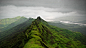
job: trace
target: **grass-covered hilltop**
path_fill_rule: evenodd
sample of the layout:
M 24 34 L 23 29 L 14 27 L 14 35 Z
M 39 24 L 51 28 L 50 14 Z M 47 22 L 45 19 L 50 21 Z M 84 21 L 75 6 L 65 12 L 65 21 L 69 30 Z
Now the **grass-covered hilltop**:
M 33 18 L 27 19 L 28 20 L 12 28 L 10 28 L 10 29 L 0 33 L 0 48 L 86 48 L 86 43 L 85 39 L 86 41 L 86 36 L 82 34 L 79 32 L 75 32 L 65 29 L 60 28 L 50 25 L 40 17 L 37 17 L 37 19 L 31 19 Z

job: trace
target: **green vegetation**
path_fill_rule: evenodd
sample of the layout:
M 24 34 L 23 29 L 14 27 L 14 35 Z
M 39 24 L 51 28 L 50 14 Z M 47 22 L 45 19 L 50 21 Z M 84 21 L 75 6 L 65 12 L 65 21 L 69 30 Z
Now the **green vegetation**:
M 82 26 L 74 24 L 66 24 L 58 23 L 48 22 L 49 25 L 58 26 L 56 27 L 67 29 L 72 31 L 79 32 L 85 35 L 86 35 L 86 26 Z
M 3 28 L 7 26 L 7 25 L 12 23 L 16 21 L 21 18 L 19 15 L 18 17 L 12 18 L 1 19 L 0 22 L 0 28 Z
M 84 37 L 81 33 L 77 32 L 74 32 L 64 29 L 49 25 L 48 23 L 39 17 L 38 18 L 34 20 L 34 22 L 33 19 L 31 19 L 22 24 L 19 25 L 12 29 L 16 29 L 14 28 L 19 29 L 21 30 L 16 30 L 18 31 L 14 30 L 10 29 L 12 30 L 8 30 L 8 33 L 10 33 L 5 36 L 3 37 L 8 39 L 6 39 L 0 38 L 2 39 L 0 43 L 1 43 L 0 46 L 0 48 L 86 48 L 86 46 L 85 42 L 86 44 L 85 39 L 86 41 L 85 35 Z M 23 29 L 18 28 L 21 26 L 22 26 L 24 27 L 20 27 Z M 33 24 L 30 24 L 32 22 L 29 21 L 33 21 L 32 23 Z M 30 22 L 30 23 L 29 23 L 26 22 Z
M 28 20 L 23 23 L 16 26 L 12 28 L 2 32 L 0 32 L 0 41 L 5 40 L 14 36 L 16 35 L 14 34 L 17 34 L 26 30 L 31 24 L 34 19 L 30 18 Z
M 0 32 L 4 31 L 16 26 L 17 25 L 22 23 L 26 21 L 27 19 L 28 18 L 17 16 L 19 17 L 11 18 L 1 19 L 0 22 Z
M 42 47 L 42 48 L 79 48 L 82 47 L 85 48 L 85 45 L 83 45 L 80 41 L 78 41 L 78 39 L 77 40 L 74 40 L 75 38 L 73 38 L 73 37 L 77 37 L 77 35 L 72 37 L 70 36 L 67 38 L 65 34 L 63 34 L 63 32 L 66 33 L 68 35 L 68 34 L 72 34 L 73 35 L 73 32 L 70 31 L 65 29 L 57 28 L 53 26 L 48 25 L 47 23 L 44 21 L 45 23 L 43 23 L 43 20 L 39 18 L 38 18 L 31 24 L 30 29 L 27 30 L 26 33 L 28 38 L 29 38 L 28 42 L 25 44 L 24 48 L 32 47 L 31 48 L 34 47 L 34 48 L 39 48 L 39 47 Z M 59 32 L 57 32 L 57 29 L 58 29 Z M 54 28 L 54 29 L 51 29 L 51 28 Z M 77 33 L 74 33 L 74 34 L 77 34 Z M 82 35 L 81 33 L 80 35 Z M 65 35 L 64 37 L 63 35 Z M 32 44 L 30 45 L 30 43 Z M 62 36 L 61 33 L 62 33 Z M 81 36 L 84 37 L 84 36 Z M 34 40 L 36 40 L 34 41 Z M 47 26 L 46 25 L 47 25 Z M 68 33 L 67 33 L 68 32 Z M 79 34 L 78 34 L 79 35 Z M 40 42 L 39 42 L 40 41 Z M 41 44 L 40 44 L 41 43 Z M 34 45 L 34 46 L 33 46 Z

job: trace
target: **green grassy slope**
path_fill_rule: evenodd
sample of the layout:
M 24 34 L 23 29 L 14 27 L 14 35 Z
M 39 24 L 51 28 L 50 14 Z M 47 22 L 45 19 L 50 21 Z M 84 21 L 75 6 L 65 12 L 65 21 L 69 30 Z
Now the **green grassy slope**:
M 46 23 L 46 25 L 44 25 L 45 23 L 43 24 L 43 22 L 42 22 L 44 20 L 40 21 L 40 18 L 36 20 L 31 24 L 30 29 L 27 29 L 26 34 L 28 39 L 29 38 L 28 42 L 25 44 L 24 48 L 80 48 L 82 47 L 85 48 L 85 45 L 84 45 L 81 42 L 77 40 L 75 41 L 73 40 L 73 38 L 72 39 L 70 39 L 65 36 L 61 35 L 59 32 L 56 32 L 56 31 L 50 28 L 51 26 Z M 58 29 L 62 30 L 59 27 Z M 67 32 L 72 33 L 70 31 Z M 48 26 L 46 26 L 47 24 Z M 49 25 L 50 27 L 48 27 Z M 53 26 L 52 26 L 53 27 Z M 62 29 L 63 30 L 63 29 Z M 65 31 L 65 30 L 64 30 Z
M 66 29 L 71 30 L 77 32 L 79 32 L 85 35 L 86 35 L 86 26 L 81 26 L 73 24 L 67 24 L 57 23 L 49 22 L 48 24 L 50 25 L 57 26 L 57 27 Z
M 18 17 L 12 18 L 0 19 L 0 28 L 3 28 L 16 21 L 21 18 L 19 15 Z
M 84 40 L 86 40 L 86 36 L 79 32 L 75 32 L 65 29 L 60 28 L 53 26 L 48 27 L 52 29 L 57 32 L 59 32 L 57 33 L 71 40 L 77 41 L 77 40 L 81 42 L 81 43 L 86 45 L 86 41 Z
M 23 23 L 22 25 L 19 25 L 19 27 L 21 26 L 22 29 L 19 28 L 20 29 L 20 31 L 13 32 L 13 31 L 15 31 L 15 30 L 12 31 L 11 29 L 12 32 L 14 33 L 12 35 L 9 36 L 8 34 L 6 37 L 10 37 L 0 42 L 1 44 L 0 45 L 1 48 L 86 48 L 86 46 L 85 43 L 83 43 L 83 42 L 86 42 L 84 41 L 85 40 L 85 36 L 82 35 L 81 33 L 78 33 L 78 32 L 73 32 L 65 29 L 62 29 L 57 27 L 49 25 L 48 23 L 39 17 L 33 21 L 32 24 L 30 26 L 26 24 L 28 26 L 27 28 L 24 28 L 24 30 L 22 30 L 23 28 L 22 28 L 22 25 L 24 25 Z M 8 33 L 10 30 L 8 30 Z M 12 35 L 14 35 L 13 37 Z M 15 33 L 17 33 L 15 34 Z M 2 39 L 4 39 L 2 38 Z M 27 21 L 28 22 L 28 21 Z M 17 26 L 16 27 L 17 27 Z M 15 29 L 15 28 L 14 28 Z M 18 28 L 17 28 L 18 29 Z M 22 31 L 21 30 L 22 30 Z M 83 42 L 82 41 L 83 41 Z
M 16 26 L 8 30 L 1 32 L 0 33 L 0 41 L 2 41 L 14 36 L 15 36 L 15 34 L 22 32 L 28 28 L 26 27 L 29 27 L 34 19 L 30 19 L 32 18 L 29 19 L 23 23 Z
M 6 27 L 2 28 L 1 31 L 2 32 L 7 30 L 20 24 L 28 20 L 27 18 L 23 17 L 21 17 L 21 18 L 14 22 L 10 24 Z

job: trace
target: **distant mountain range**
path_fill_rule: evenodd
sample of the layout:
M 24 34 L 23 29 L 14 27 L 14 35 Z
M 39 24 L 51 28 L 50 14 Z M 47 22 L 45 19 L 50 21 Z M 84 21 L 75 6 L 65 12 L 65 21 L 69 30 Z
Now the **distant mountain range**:
M 3 28 L 16 21 L 21 18 L 19 15 L 18 17 L 12 18 L 0 19 L 0 28 Z
M 82 20 L 84 21 L 80 21 L 77 23 L 82 23 L 86 24 L 86 20 Z
M 76 23 L 68 21 L 60 21 L 61 23 L 70 24 L 76 24 L 82 26 L 86 26 L 86 24 L 82 23 L 77 23 L 76 21 Z
M 1 22 L 0 27 L 0 32 L 7 30 L 13 27 L 26 21 L 27 20 L 29 20 L 27 18 L 18 16 L 19 17 L 12 18 L 8 18 L 0 20 L 0 24 Z
M 55 18 L 54 20 L 55 22 L 60 21 L 69 21 L 74 22 L 81 23 L 85 24 L 86 22 L 86 16 L 66 16 L 64 17 Z
M 55 22 L 54 24 L 52 21 L 52 23 L 48 22 L 47 22 L 40 17 L 37 17 L 37 19 L 30 18 L 28 19 L 23 17 L 23 19 L 18 20 L 12 23 L 7 26 L 9 29 L 6 30 L 2 32 L 0 32 L 0 48 L 86 48 L 86 43 L 85 39 L 86 41 L 86 36 L 79 32 L 74 32 L 69 30 L 56 27 Z M 14 26 L 10 28 L 8 26 Z M 55 26 L 51 26 L 54 25 L 55 25 Z M 48 24 L 52 24 L 50 25 Z M 60 24 L 59 25 L 60 27 Z
M 72 31 L 79 32 L 85 35 L 86 35 L 86 24 L 79 23 L 75 23 L 67 21 L 61 21 L 57 23 L 53 22 L 49 22 L 50 25 L 57 26 L 57 27 L 67 29 Z

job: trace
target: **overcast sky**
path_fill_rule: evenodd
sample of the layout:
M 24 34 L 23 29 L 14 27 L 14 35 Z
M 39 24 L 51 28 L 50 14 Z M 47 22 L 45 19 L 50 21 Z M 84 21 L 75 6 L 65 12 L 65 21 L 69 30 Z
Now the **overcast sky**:
M 67 16 L 83 16 L 81 17 L 86 16 L 86 0 L 0 0 L 0 19 L 7 18 L 12 18 L 18 16 L 24 16 L 28 18 L 31 17 L 36 18 L 39 14 L 43 19 L 47 20 L 51 20 L 51 21 L 56 18 Z

